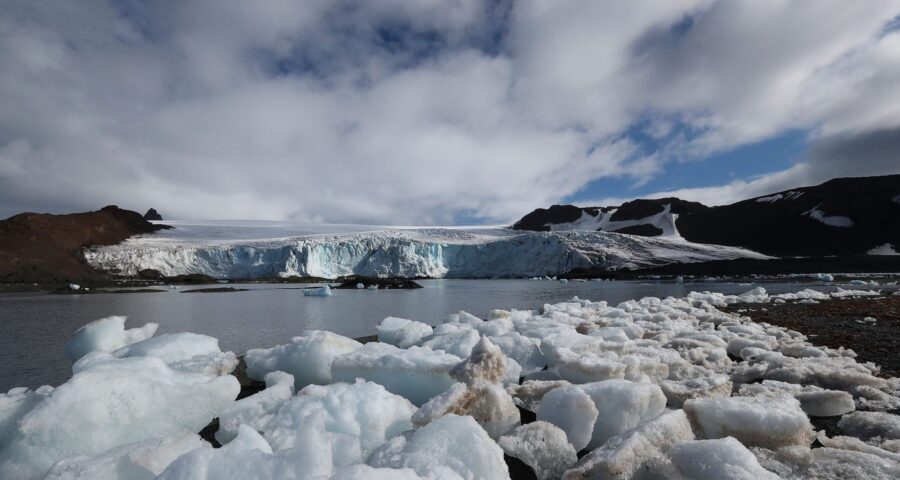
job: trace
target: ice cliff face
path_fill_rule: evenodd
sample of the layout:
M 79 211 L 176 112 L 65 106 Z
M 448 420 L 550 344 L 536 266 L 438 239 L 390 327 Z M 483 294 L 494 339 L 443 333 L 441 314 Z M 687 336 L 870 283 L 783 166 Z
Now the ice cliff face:
M 634 269 L 678 262 L 691 262 L 748 257 L 766 258 L 760 254 L 739 248 L 696 244 L 673 238 L 646 238 L 612 233 L 579 231 L 561 232 L 520 232 L 504 229 L 473 229 L 424 228 L 420 229 L 391 229 L 335 235 L 314 234 L 269 240 L 199 241 L 196 231 L 183 231 L 188 241 L 178 241 L 176 230 L 161 236 L 139 237 L 114 246 L 101 247 L 84 253 L 90 265 L 132 276 L 142 269 L 156 269 L 166 275 L 201 273 L 220 278 L 246 278 L 308 276 L 331 278 L 353 274 L 373 276 L 472 278 L 516 277 L 561 274 L 576 268 Z

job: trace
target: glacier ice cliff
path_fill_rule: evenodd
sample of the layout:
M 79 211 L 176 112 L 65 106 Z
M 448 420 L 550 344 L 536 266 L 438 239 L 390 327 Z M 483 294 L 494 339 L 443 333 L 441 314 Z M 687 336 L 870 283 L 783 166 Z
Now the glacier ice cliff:
M 265 240 L 228 240 L 216 235 L 198 234 L 197 228 L 186 225 L 164 234 L 136 237 L 118 245 L 99 247 L 85 252 L 86 260 L 95 267 L 125 275 L 134 275 L 142 269 L 155 269 L 166 275 L 201 273 L 218 278 L 244 279 L 270 277 L 311 276 L 330 278 L 348 275 L 449 278 L 490 278 L 556 275 L 578 268 L 632 269 L 656 266 L 677 262 L 692 262 L 740 258 L 768 258 L 763 255 L 740 248 L 691 243 L 677 238 L 651 238 L 596 231 L 522 232 L 499 228 L 480 228 L 468 229 L 442 228 L 388 229 L 337 234 L 312 234 Z

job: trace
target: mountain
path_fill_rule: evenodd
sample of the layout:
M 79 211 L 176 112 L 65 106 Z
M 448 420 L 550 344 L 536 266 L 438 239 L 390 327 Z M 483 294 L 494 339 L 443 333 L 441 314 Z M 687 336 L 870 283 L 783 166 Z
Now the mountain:
M 870 254 L 893 254 L 900 245 L 900 175 L 847 178 L 834 179 L 816 186 L 796 188 L 723 206 L 712 207 L 675 198 L 633 200 L 618 207 L 577 207 L 570 205 L 555 205 L 547 209 L 538 209 L 528 214 L 512 226 L 514 230 L 550 231 L 573 230 L 612 231 L 637 235 L 677 237 L 691 242 L 741 247 L 773 256 L 840 256 Z
M 104 279 L 106 275 L 87 264 L 81 255 L 82 249 L 94 246 L 116 244 L 134 235 L 152 233 L 169 227 L 162 225 L 155 225 L 145 220 L 139 213 L 122 209 L 112 204 L 98 211 L 60 215 L 24 213 L 0 221 L 0 282 L 15 283 L 61 283 Z
M 85 252 L 86 260 L 95 268 L 132 276 L 145 269 L 154 269 L 168 276 L 192 273 L 199 273 L 218 278 L 314 277 L 333 278 L 348 275 L 391 277 L 484 278 L 559 275 L 575 270 L 607 271 L 652 268 L 680 262 L 701 262 L 742 258 L 763 259 L 768 257 L 740 248 L 696 244 L 675 238 L 649 238 L 613 233 L 585 231 L 555 232 L 520 232 L 508 229 L 413 228 L 391 228 L 339 234 L 314 233 L 267 240 L 251 240 L 252 231 L 241 232 L 247 240 L 234 240 L 235 226 L 191 225 L 179 224 L 178 229 L 159 235 L 137 237 L 119 244 L 94 248 Z
M 146 220 L 153 221 L 159 221 L 163 220 L 162 216 L 153 208 L 151 208 L 144 214 L 143 218 Z

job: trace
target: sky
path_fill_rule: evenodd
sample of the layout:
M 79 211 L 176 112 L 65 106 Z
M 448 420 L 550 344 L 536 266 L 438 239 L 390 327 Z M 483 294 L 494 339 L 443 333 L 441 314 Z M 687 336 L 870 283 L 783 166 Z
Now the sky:
M 25 210 L 58 213 L 97 209 L 109 203 L 140 211 L 152 207 L 172 219 L 245 219 L 412 225 L 503 223 L 550 204 L 614 205 L 633 198 L 671 196 L 717 205 L 839 177 L 900 173 L 900 0 L 728 0 L 595 1 L 507 0 L 190 0 L 130 1 L 0 0 L 0 219 Z

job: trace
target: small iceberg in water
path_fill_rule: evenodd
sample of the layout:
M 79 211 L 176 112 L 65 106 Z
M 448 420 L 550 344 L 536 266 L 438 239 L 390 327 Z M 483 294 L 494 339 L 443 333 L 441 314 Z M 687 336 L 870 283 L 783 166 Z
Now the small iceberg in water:
M 319 296 L 323 297 L 332 296 L 333 292 L 331 290 L 330 286 L 324 285 L 325 286 L 314 288 L 308 288 L 303 290 L 303 296 Z

